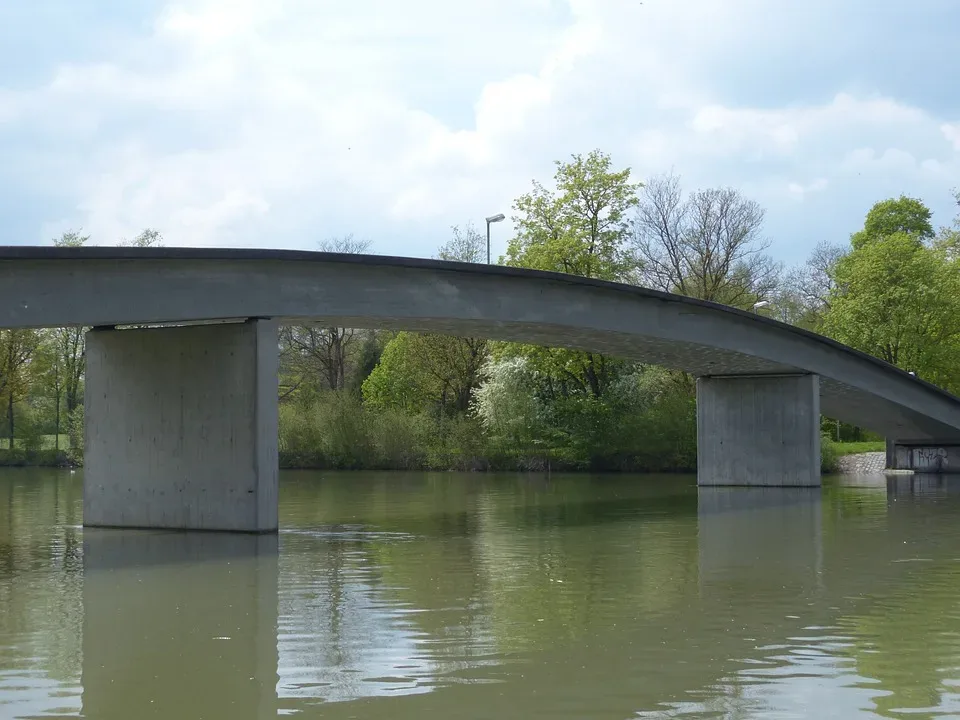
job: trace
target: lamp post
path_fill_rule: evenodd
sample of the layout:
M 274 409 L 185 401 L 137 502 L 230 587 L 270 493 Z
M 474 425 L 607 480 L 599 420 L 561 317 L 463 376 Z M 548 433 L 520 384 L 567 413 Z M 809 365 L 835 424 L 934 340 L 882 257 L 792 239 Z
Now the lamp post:
M 491 233 L 490 228 L 491 224 L 503 221 L 505 218 L 505 214 L 500 213 L 486 218 L 486 233 L 487 255 L 487 264 L 491 264 L 491 245 L 490 241 Z
M 754 310 L 755 314 L 759 314 L 757 311 L 761 308 L 766 307 L 770 305 L 769 301 L 759 301 L 753 305 L 752 309 Z

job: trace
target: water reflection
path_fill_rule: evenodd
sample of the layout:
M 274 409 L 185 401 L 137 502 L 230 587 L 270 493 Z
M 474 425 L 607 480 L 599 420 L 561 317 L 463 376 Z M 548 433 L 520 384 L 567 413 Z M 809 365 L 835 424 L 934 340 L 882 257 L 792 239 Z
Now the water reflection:
M 737 596 L 745 584 L 760 590 L 802 595 L 815 591 L 820 585 L 823 561 L 822 514 L 822 492 L 820 488 L 794 488 L 700 487 L 698 493 L 698 541 L 701 584 L 726 586 Z M 721 595 L 723 587 L 714 587 L 707 592 Z
M 278 574 L 277 537 L 212 533 L 179 533 L 85 529 L 83 533 L 83 622 L 82 707 L 84 717 L 105 719 L 210 717 L 258 718 L 275 716 L 277 673 L 277 622 Z
M 0 488 L 0 717 L 177 718 L 259 718 L 287 714 L 328 718 L 533 717 L 622 718 L 711 717 L 929 717 L 960 712 L 960 479 L 893 478 L 882 483 L 831 482 L 822 489 L 697 489 L 689 478 L 496 477 L 441 475 L 286 475 L 281 496 L 281 537 L 85 530 L 79 526 L 80 478 L 62 473 L 3 471 Z

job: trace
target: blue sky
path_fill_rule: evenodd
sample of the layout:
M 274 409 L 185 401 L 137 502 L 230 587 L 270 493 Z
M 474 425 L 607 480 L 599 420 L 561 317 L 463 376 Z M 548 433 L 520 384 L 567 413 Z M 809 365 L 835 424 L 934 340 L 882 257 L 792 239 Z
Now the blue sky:
M 801 262 L 820 239 L 844 241 L 874 201 L 904 193 L 925 199 L 942 225 L 953 218 L 952 188 L 960 186 L 960 3 L 953 0 L 571 0 L 492 0 L 452 3 L 441 0 L 179 0 L 129 0 L 123 3 L 38 0 L 0 5 L 0 244 L 44 244 L 64 230 L 81 227 L 99 244 L 113 244 L 149 225 L 162 231 L 168 245 L 311 248 L 324 238 L 349 233 L 372 240 L 376 252 L 429 257 L 447 239 L 449 227 L 503 211 L 536 179 L 550 180 L 554 160 L 600 147 L 639 179 L 673 169 L 689 188 L 732 184 L 764 206 L 774 255 L 788 263 Z M 512 227 L 495 226 L 495 252 L 503 249 Z

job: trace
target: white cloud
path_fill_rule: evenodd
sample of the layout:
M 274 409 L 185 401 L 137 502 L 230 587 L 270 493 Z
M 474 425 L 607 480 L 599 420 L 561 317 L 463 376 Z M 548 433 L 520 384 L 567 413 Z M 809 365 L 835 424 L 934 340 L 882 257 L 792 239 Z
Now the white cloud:
M 945 122 L 941 127 L 941 131 L 948 141 L 951 142 L 955 150 L 960 151 L 960 123 L 950 124 Z
M 770 38 L 829 17 L 829 2 L 805 12 L 762 13 L 763 0 L 624 3 L 618 0 L 493 0 L 473 4 L 420 0 L 363 0 L 351 4 L 293 0 L 184 0 L 169 4 L 144 25 L 150 29 L 92 62 L 63 61 L 48 83 L 29 90 L 0 89 L 0 133 L 31 130 L 48 174 L 30 181 L 72 199 L 72 209 L 47 218 L 46 228 L 81 225 L 104 243 L 151 225 L 162 229 L 170 244 L 314 246 L 316 240 L 338 230 L 372 236 L 381 251 L 425 255 L 443 240 L 446 226 L 503 210 L 534 178 L 549 179 L 553 160 L 600 146 L 642 176 L 675 168 L 693 185 L 734 184 L 767 205 L 773 235 L 795 232 L 797 198 L 806 205 L 849 192 L 852 217 L 862 216 L 864 197 L 960 185 L 960 161 L 943 138 L 960 150 L 960 127 L 905 101 L 826 84 L 811 98 L 782 107 L 739 101 L 713 88 L 713 67 L 743 61 L 744 47 L 761 52 Z M 745 56 L 748 70 L 764 59 Z
M 826 189 L 830 182 L 825 178 L 818 178 L 809 183 L 805 184 L 794 182 L 790 182 L 787 187 L 788 192 L 799 199 L 803 199 L 807 194 L 811 193 L 820 192 Z

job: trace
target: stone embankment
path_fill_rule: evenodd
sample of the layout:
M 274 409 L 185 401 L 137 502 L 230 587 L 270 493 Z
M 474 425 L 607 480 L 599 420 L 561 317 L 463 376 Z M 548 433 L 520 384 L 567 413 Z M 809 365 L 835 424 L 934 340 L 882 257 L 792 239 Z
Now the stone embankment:
M 867 475 L 882 474 L 885 472 L 886 460 L 886 454 L 883 452 L 870 452 L 843 456 L 838 459 L 837 464 L 837 469 L 839 473 L 849 475 Z

